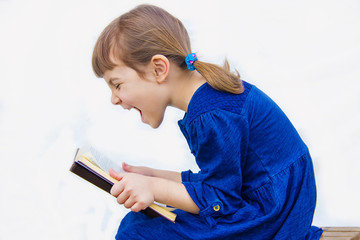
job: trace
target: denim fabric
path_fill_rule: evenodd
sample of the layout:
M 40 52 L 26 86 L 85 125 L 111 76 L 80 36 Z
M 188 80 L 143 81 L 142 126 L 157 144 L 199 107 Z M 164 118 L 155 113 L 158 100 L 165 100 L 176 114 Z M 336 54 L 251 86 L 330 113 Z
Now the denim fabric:
M 179 126 L 200 169 L 197 173 L 186 171 L 182 172 L 182 181 L 188 192 L 201 211 L 198 216 L 176 209 L 178 216 L 175 224 L 162 218 L 150 219 L 140 213 L 130 213 L 122 220 L 116 239 L 319 239 L 322 233 L 321 229 L 311 226 L 316 202 L 316 188 L 312 161 L 307 147 L 289 120 L 279 107 L 266 95 L 253 85 L 243 81 L 245 90 L 242 94 L 236 95 L 215 90 L 206 83 L 197 90 L 191 100 L 184 118 L 179 121 Z

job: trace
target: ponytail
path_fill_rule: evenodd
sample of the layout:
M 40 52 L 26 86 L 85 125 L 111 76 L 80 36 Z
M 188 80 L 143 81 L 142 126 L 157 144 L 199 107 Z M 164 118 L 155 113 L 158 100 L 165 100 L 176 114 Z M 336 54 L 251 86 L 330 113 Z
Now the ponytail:
M 237 70 L 235 73 L 230 72 L 230 67 L 228 61 L 226 60 L 223 67 L 210 63 L 200 61 L 196 60 L 193 64 L 196 69 L 206 80 L 209 84 L 211 86 L 215 89 L 235 94 L 241 94 L 244 90 L 242 82 L 240 78 L 240 75 Z

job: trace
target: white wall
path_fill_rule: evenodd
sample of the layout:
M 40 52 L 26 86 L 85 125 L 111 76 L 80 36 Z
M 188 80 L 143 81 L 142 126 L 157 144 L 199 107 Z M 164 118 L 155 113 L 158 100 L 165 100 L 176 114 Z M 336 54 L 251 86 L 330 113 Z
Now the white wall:
M 142 125 L 137 112 L 123 110 L 110 104 L 110 94 L 104 82 L 93 75 L 90 62 L 93 47 L 99 33 L 115 17 L 141 3 L 140 1 L 96 1 L 50 1 L 0 0 L 0 159 L 1 163 L 0 186 L 0 239 L 112 239 L 119 223 L 127 210 L 116 204 L 112 197 L 80 180 L 68 171 L 76 147 L 88 141 L 109 155 L 125 161 L 174 170 L 197 169 L 177 125 L 177 121 L 184 113 L 170 108 L 162 127 L 158 131 Z M 360 83 L 360 4 L 358 0 L 340 1 L 288 1 L 284 0 L 236 1 L 154 1 L 149 2 L 163 7 L 181 19 L 189 30 L 193 44 L 193 49 L 201 59 L 221 64 L 226 56 L 240 72 L 243 79 L 255 84 L 273 98 L 288 115 L 310 148 L 314 161 L 318 190 L 318 199 L 314 222 L 317 226 L 360 226 L 359 164 L 360 130 Z

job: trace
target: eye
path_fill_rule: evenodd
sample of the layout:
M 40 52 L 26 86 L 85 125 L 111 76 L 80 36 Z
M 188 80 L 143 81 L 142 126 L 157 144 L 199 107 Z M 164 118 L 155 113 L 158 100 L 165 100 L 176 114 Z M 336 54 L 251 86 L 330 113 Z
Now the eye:
M 115 87 L 117 89 L 119 89 L 121 84 L 116 84 Z

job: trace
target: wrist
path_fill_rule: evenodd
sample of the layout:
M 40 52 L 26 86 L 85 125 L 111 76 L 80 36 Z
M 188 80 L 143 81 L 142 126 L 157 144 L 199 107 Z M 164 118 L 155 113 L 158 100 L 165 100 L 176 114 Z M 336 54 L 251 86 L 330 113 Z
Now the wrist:
M 166 204 L 167 204 L 167 194 L 168 190 L 167 189 L 168 185 L 166 183 L 166 179 L 164 179 L 156 177 L 149 177 L 150 179 L 150 184 L 151 190 L 153 194 L 154 200 L 161 203 Z

